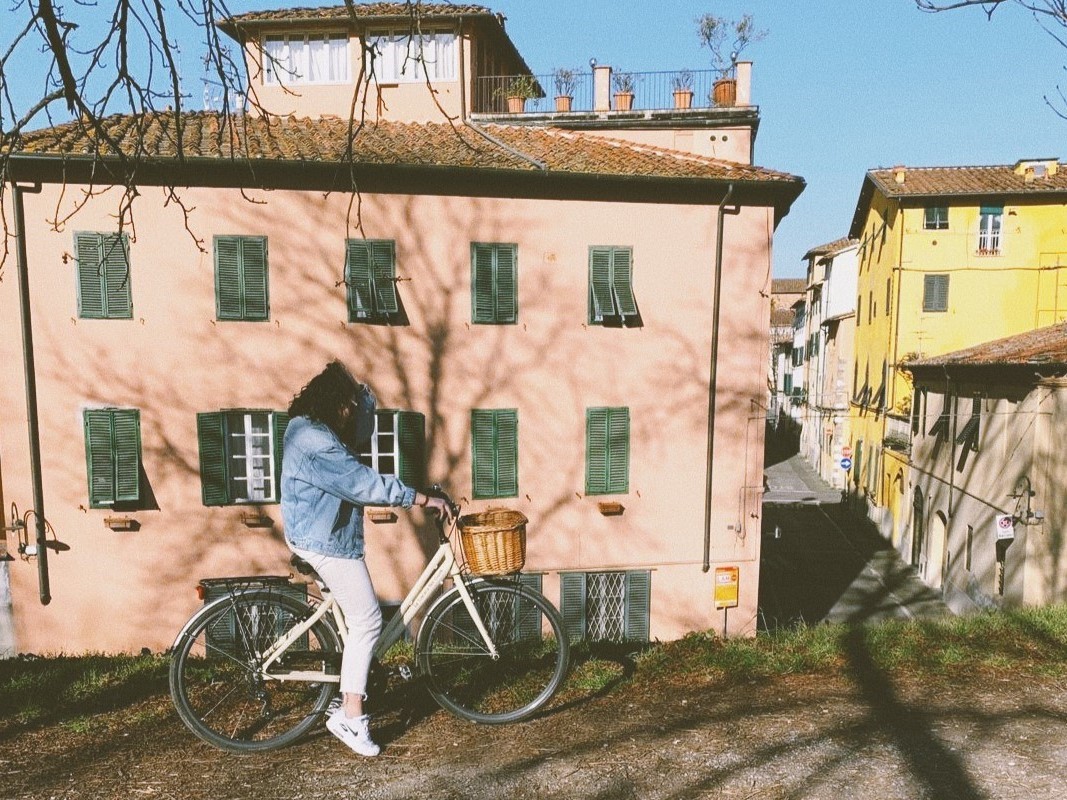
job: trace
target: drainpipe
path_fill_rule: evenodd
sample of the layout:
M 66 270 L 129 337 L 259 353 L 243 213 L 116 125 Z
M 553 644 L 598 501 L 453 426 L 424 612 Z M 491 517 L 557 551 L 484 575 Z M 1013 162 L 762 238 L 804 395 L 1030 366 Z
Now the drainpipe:
M 459 73 L 460 77 L 459 84 L 461 116 L 461 121 L 466 122 L 469 117 L 467 106 L 467 81 L 465 52 L 467 39 L 464 36 L 464 24 L 465 18 L 461 15 L 458 20 L 459 42 Z
M 29 291 L 29 282 L 23 193 L 38 194 L 41 190 L 41 183 L 34 184 L 32 188 L 25 188 L 12 182 L 17 256 L 26 394 L 27 420 L 29 437 L 34 519 L 35 520 L 40 602 L 46 606 L 51 600 L 47 560 L 46 521 L 44 509 L 39 427 Z
M 734 215 L 741 213 L 739 208 L 726 209 L 726 205 L 734 191 L 734 184 L 730 183 L 717 211 L 717 235 L 715 259 L 711 349 L 710 354 L 707 451 L 704 530 L 703 573 L 710 571 L 711 517 L 713 479 L 713 463 L 715 432 L 715 408 L 717 396 L 717 367 L 723 250 L 724 218 L 727 213 Z

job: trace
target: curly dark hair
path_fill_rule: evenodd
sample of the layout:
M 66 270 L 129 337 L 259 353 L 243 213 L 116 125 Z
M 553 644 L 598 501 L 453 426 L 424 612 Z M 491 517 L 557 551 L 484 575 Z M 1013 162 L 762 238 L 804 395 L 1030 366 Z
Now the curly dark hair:
M 367 387 L 354 378 L 343 364 L 336 360 L 327 364 L 324 370 L 312 378 L 289 403 L 288 412 L 291 417 L 303 416 L 326 425 L 339 432 L 341 427 L 340 409 L 357 400 L 367 391 Z

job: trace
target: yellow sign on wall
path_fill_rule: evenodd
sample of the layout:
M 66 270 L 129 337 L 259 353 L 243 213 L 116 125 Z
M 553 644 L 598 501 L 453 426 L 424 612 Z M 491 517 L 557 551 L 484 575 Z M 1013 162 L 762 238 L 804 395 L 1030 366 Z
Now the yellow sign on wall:
M 716 568 L 715 573 L 714 600 L 716 609 L 732 608 L 738 606 L 739 588 L 739 568 L 735 566 Z

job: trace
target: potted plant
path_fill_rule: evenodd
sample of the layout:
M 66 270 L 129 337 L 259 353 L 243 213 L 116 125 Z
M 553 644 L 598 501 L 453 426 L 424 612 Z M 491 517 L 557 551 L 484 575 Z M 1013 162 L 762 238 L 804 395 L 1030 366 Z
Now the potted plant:
M 635 77 L 632 73 L 619 71 L 612 74 L 612 79 L 614 90 L 615 109 L 619 111 L 630 111 L 633 107 Z
M 565 68 L 558 68 L 552 72 L 556 93 L 556 112 L 570 112 L 578 78 L 578 70 Z
M 697 18 L 698 34 L 702 45 L 708 48 L 712 55 L 713 66 L 720 76 L 713 86 L 710 99 L 717 106 L 732 106 L 736 100 L 736 79 L 732 73 L 740 55 L 749 45 L 762 40 L 767 34 L 767 30 L 756 30 L 751 13 L 743 15 L 740 20 L 732 21 L 709 13 Z
M 690 109 L 692 104 L 694 75 L 691 70 L 684 69 L 672 75 L 672 80 L 674 103 L 675 109 Z
M 532 75 L 522 75 L 511 78 L 503 87 L 496 90 L 495 95 L 506 97 L 509 113 L 522 113 L 525 109 L 525 103 L 527 99 L 540 96 L 539 87 Z

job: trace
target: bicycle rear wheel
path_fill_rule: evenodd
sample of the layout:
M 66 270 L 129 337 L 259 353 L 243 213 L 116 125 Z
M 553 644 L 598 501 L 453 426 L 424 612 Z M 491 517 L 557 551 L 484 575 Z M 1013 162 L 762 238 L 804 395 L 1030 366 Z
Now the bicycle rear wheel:
M 475 605 L 498 651 L 499 657 L 493 660 L 457 589 L 453 589 L 438 600 L 428 613 L 418 636 L 416 659 L 431 694 L 440 705 L 462 718 L 481 723 L 496 724 L 516 722 L 530 717 L 548 702 L 564 680 L 568 665 L 569 647 L 561 616 L 552 604 L 539 592 L 508 581 L 479 580 L 467 584 Z
M 283 680 L 286 675 L 297 670 L 339 673 L 341 642 L 334 628 L 321 619 L 288 649 L 280 663 L 272 665 L 270 679 L 262 675 L 262 654 L 286 631 L 312 614 L 311 608 L 299 600 L 267 591 L 251 591 L 228 597 L 204 608 L 188 623 L 175 644 L 169 674 L 171 696 L 180 718 L 197 737 L 221 749 L 242 754 L 283 747 L 299 738 L 319 720 L 339 685 L 329 681 Z

